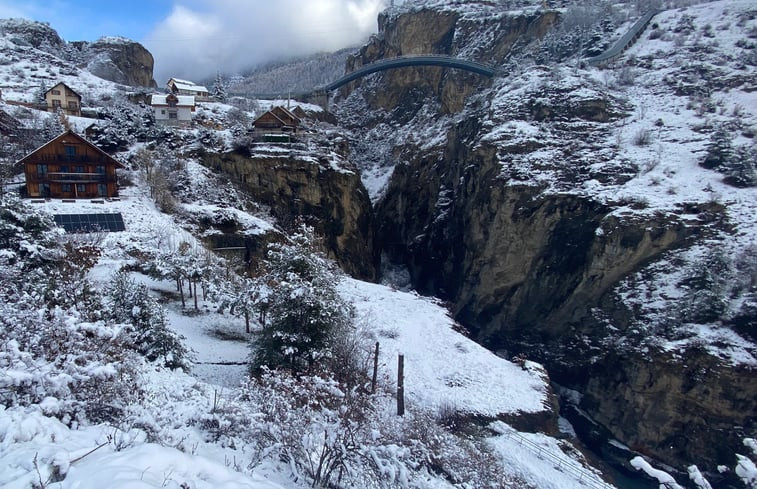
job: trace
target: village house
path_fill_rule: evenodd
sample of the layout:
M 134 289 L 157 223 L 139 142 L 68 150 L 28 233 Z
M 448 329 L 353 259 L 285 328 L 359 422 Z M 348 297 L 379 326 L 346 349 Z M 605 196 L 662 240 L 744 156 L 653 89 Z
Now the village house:
M 110 198 L 118 195 L 118 188 L 116 170 L 125 168 L 122 164 L 96 146 L 72 131 L 68 130 L 34 151 L 15 164 L 22 167 L 25 175 L 27 195 L 31 197 L 54 198 Z
M 200 100 L 209 100 L 209 91 L 205 86 L 197 85 L 191 81 L 174 78 L 171 78 L 167 83 L 168 90 L 175 95 L 192 96 Z
M 280 106 L 276 106 L 271 109 L 260 116 L 253 122 L 253 128 L 255 136 L 262 139 L 280 140 L 278 136 L 289 136 L 296 133 L 301 122 L 300 118 L 284 107 Z
M 156 123 L 171 125 L 179 125 L 186 126 L 191 124 L 193 111 L 195 113 L 195 97 L 186 95 L 176 95 L 172 93 L 167 95 L 163 95 L 155 94 L 151 96 L 150 105 L 153 107 Z
M 81 116 L 81 103 L 82 97 L 71 88 L 64 83 L 60 82 L 45 92 L 45 99 L 48 112 L 55 112 L 60 108 L 66 115 Z

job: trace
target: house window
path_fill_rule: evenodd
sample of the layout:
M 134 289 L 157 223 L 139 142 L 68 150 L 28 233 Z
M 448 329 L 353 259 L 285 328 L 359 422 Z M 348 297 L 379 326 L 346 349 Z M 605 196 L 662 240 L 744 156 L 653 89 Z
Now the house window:
M 168 113 L 169 119 L 178 119 L 178 113 L 175 111 L 169 111 L 169 115 Z
M 84 173 L 85 171 L 85 167 L 83 166 L 76 166 L 75 168 L 75 172 L 78 173 Z
M 52 89 L 54 90 L 51 90 L 52 95 L 61 95 L 61 91 L 57 89 Z
M 76 147 L 74 146 L 67 145 L 65 146 L 64 147 L 65 159 L 68 161 L 72 161 L 75 159 L 76 155 Z
M 68 173 L 68 166 L 66 165 L 61 165 L 59 168 L 59 172 L 62 173 Z
M 57 108 L 56 109 L 61 107 L 61 101 L 53 98 L 52 103 L 53 108 Z
M 85 184 L 79 183 L 80 184 L 76 184 L 76 188 L 77 194 L 80 193 L 84 193 L 86 190 L 86 186 Z
M 70 193 L 72 190 L 71 184 L 67 184 L 63 183 L 61 187 L 63 193 Z
M 101 174 L 105 174 L 105 167 L 101 165 L 97 165 L 99 166 L 96 166 L 96 173 Z
M 48 170 L 48 166 L 45 164 L 37 164 L 37 177 L 40 178 L 45 178 L 47 175 Z
M 76 110 L 78 109 L 78 105 L 76 101 L 69 101 L 68 104 L 68 109 L 71 110 Z
M 49 184 L 40 184 L 39 189 L 40 187 L 40 195 L 43 197 L 50 197 L 50 188 Z
M 161 115 L 165 115 L 166 113 L 165 109 L 162 109 L 161 111 Z
M 97 189 L 98 187 L 98 195 L 101 197 L 106 197 L 107 195 L 107 185 L 103 184 L 98 184 Z

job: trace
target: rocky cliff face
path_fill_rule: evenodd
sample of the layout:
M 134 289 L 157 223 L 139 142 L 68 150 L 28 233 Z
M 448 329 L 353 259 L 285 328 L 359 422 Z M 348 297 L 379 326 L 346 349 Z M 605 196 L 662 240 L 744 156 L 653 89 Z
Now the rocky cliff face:
M 393 70 L 353 84 L 342 91 L 337 112 L 342 122 L 358 131 L 356 157 L 371 180 L 391 169 L 391 177 L 376 197 L 377 245 L 388 261 L 406 266 L 416 289 L 448 299 L 457 318 L 490 348 L 524 353 L 545 363 L 558 382 L 584 393 L 581 408 L 610 431 L 608 435 L 679 468 L 695 462 L 710 469 L 739 449 L 740 437 L 753 430 L 757 388 L 751 366 L 736 367 L 696 348 L 677 355 L 660 353 L 657 348 L 631 346 L 617 340 L 639 325 L 614 291 L 620 281 L 673 250 L 682 250 L 711 233 L 726 213 L 718 202 L 679 203 L 670 211 L 652 211 L 644 198 L 593 189 L 618 188 L 644 171 L 640 162 L 626 156 L 613 131 L 632 108 L 605 86 L 572 70 L 537 66 L 491 81 L 474 75 L 431 68 Z M 498 65 L 514 50 L 534 46 L 558 19 L 553 11 L 508 16 L 482 10 L 474 14 L 461 10 L 415 8 L 380 18 L 381 32 L 350 61 L 351 67 L 402 54 L 447 54 Z
M 27 43 L 35 48 L 48 50 L 53 49 L 59 49 L 64 45 L 64 41 L 60 38 L 57 32 L 46 23 L 31 21 L 24 19 L 0 19 L 0 34 L 7 35 L 16 40 Z
M 131 86 L 152 87 L 158 87 L 153 77 L 154 59 L 150 52 L 139 43 L 123 38 L 105 37 L 93 43 L 83 42 L 76 42 L 70 43 L 80 51 L 88 70 L 95 75 L 104 79 Z
M 582 389 L 585 395 L 580 407 L 591 412 L 595 421 L 612 429 L 612 433 L 633 449 L 675 465 L 683 461 L 708 461 L 707 467 L 732 465 L 733 453 L 727 448 L 743 446 L 742 440 L 754 434 L 754 394 L 757 390 L 757 378 L 750 367 L 728 365 L 701 349 L 689 349 L 683 359 L 669 353 L 652 352 L 646 355 L 632 353 L 624 357 L 612 352 L 588 369 Z
M 256 151 L 250 156 L 233 153 L 204 155 L 203 162 L 206 166 L 229 174 L 245 188 L 255 200 L 271 207 L 271 212 L 283 227 L 292 225 L 297 218 L 303 218 L 325 236 L 325 245 L 330 256 L 336 260 L 344 270 L 356 277 L 368 280 L 376 279 L 377 257 L 373 242 L 373 216 L 370 201 L 357 172 L 335 165 L 328 157 L 314 158 L 307 152 L 288 151 L 284 154 L 277 152 Z

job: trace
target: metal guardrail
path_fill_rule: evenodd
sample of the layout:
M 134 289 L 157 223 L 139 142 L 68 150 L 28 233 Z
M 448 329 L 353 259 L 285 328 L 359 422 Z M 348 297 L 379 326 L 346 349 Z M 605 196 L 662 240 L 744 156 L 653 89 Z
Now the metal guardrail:
M 586 60 L 590 65 L 595 66 L 614 59 L 619 56 L 639 38 L 653 17 L 663 10 L 652 9 L 648 11 L 639 19 L 633 25 L 617 42 L 607 50 L 599 55 L 589 58 Z
M 526 438 L 516 431 L 512 430 L 503 431 L 497 430 L 503 435 L 514 439 L 521 445 L 542 459 L 550 461 L 556 469 L 573 476 L 582 484 L 591 489 L 618 489 L 613 486 L 603 481 L 598 477 L 571 459 L 557 456 L 537 444 Z

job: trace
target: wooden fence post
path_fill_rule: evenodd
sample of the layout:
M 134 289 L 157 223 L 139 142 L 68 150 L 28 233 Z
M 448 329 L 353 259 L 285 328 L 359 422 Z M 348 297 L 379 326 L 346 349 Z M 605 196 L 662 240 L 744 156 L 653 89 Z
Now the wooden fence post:
M 404 403 L 404 355 L 400 354 L 398 358 L 398 375 L 397 398 L 397 415 L 402 416 L 404 415 L 405 408 Z
M 377 341 L 375 345 L 374 363 L 373 368 L 373 373 L 371 387 L 371 394 L 375 393 L 376 386 L 377 382 L 378 362 L 379 354 L 379 342 Z

